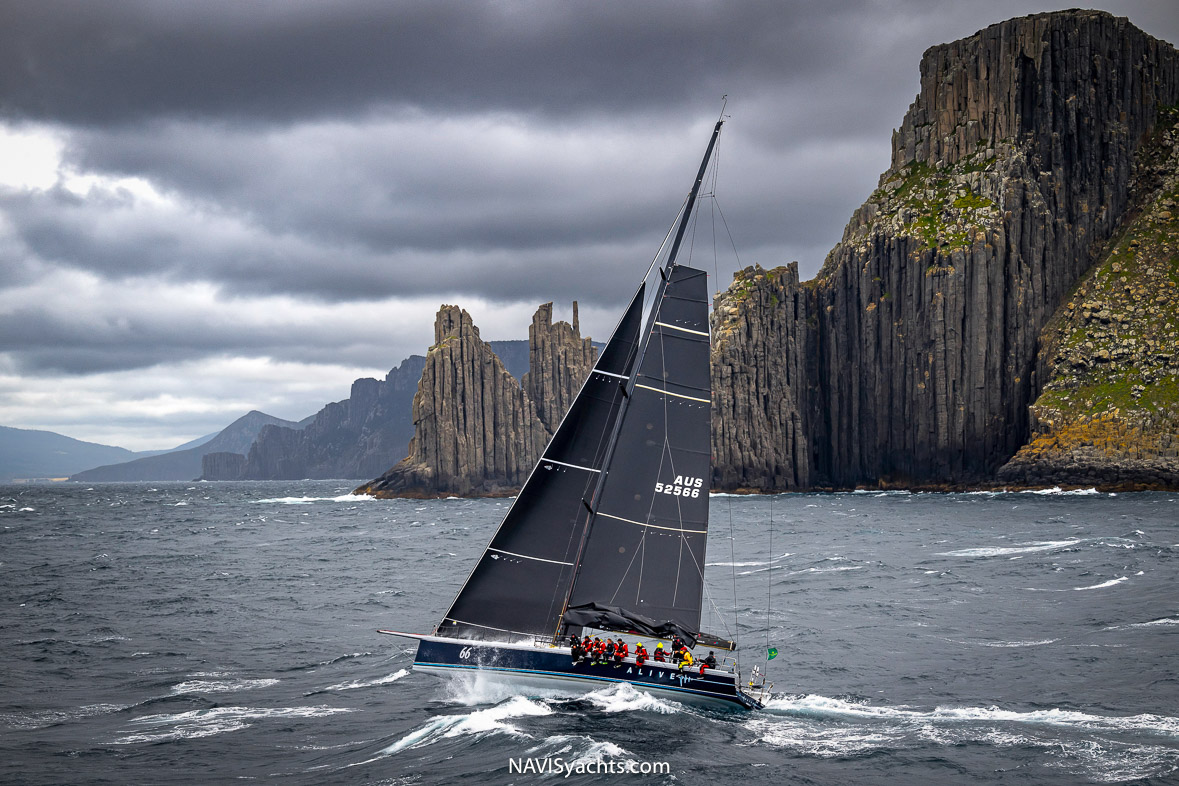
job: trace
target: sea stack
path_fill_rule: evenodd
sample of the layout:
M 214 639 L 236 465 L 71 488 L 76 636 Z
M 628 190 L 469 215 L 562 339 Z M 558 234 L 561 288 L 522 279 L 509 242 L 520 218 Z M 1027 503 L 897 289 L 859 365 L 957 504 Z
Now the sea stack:
M 592 343 L 567 322 L 552 323 L 552 303 L 540 306 L 530 328 L 530 369 L 522 385 L 504 366 L 489 344 L 482 340 L 469 314 L 457 306 L 443 305 L 435 321 L 435 342 L 428 353 L 413 405 L 414 434 L 407 457 L 383 475 L 356 491 L 377 496 L 421 496 L 503 494 L 515 492 L 523 483 L 597 358 Z

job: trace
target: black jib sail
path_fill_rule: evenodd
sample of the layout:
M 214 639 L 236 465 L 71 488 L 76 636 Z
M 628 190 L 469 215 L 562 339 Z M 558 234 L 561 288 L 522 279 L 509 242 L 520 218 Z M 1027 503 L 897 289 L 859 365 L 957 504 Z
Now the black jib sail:
M 630 630 L 668 630 L 694 640 L 700 622 L 710 474 L 710 397 L 707 281 L 705 272 L 674 263 L 721 125 L 718 121 L 696 179 L 678 219 L 673 240 L 650 297 L 647 283 L 640 286 L 568 413 L 436 632 L 440 635 L 483 640 L 514 640 L 555 636 L 563 626 L 596 625 L 591 616 L 608 628 L 616 624 Z

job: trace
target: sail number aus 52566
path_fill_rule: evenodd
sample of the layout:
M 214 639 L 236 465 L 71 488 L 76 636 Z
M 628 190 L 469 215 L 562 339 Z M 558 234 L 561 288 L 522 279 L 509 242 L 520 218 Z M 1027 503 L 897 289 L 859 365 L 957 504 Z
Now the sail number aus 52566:
M 692 477 L 677 475 L 674 483 L 667 483 L 657 482 L 655 486 L 655 493 L 676 496 L 698 498 L 703 484 L 703 479 L 699 477 Z

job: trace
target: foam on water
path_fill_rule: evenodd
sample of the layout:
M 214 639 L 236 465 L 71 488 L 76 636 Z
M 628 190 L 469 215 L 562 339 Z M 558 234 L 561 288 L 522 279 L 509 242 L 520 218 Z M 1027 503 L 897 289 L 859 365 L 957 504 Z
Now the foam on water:
M 199 693 L 224 693 L 268 687 L 279 683 L 278 679 L 273 678 L 251 679 L 243 679 L 226 678 L 222 679 L 197 679 L 185 681 L 173 686 L 172 694 Z M 209 675 L 198 673 L 189 676 L 206 676 L 225 677 L 220 674 Z
M 128 744 L 149 743 L 206 737 L 248 728 L 257 720 L 276 718 L 315 718 L 353 711 L 346 708 L 316 707 L 261 708 L 232 706 L 195 710 L 179 713 L 147 715 L 131 720 L 132 725 L 146 729 L 142 731 L 123 730 L 124 736 L 114 740 L 112 744 Z

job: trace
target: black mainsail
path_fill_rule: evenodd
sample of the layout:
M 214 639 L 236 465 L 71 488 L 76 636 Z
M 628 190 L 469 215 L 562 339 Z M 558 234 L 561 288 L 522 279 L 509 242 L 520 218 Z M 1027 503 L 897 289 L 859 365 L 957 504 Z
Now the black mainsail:
M 711 409 L 707 278 L 705 272 L 675 262 L 723 121 L 717 122 L 696 179 L 674 227 L 674 238 L 656 279 L 642 283 L 557 431 L 438 628 L 436 635 L 476 640 L 507 641 L 552 638 L 566 628 L 589 625 L 603 629 L 677 633 L 694 642 L 700 624 L 707 531 Z

